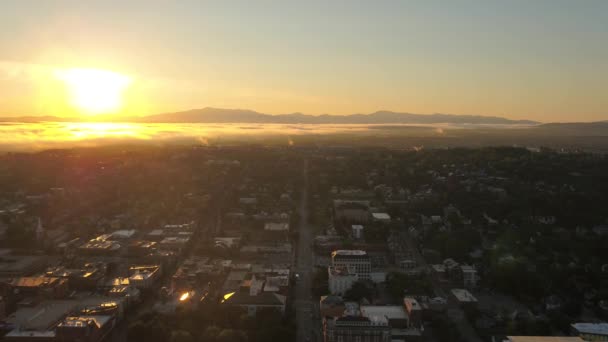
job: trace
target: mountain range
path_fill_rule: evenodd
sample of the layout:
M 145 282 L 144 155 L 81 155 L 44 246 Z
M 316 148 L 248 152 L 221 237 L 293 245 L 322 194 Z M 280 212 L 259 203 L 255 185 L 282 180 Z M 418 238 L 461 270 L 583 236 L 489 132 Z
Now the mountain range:
M 46 122 L 110 122 L 133 123 L 242 123 L 269 124 L 400 124 L 411 124 L 422 125 L 445 124 L 468 125 L 472 127 L 479 127 L 497 125 L 501 127 L 526 128 L 533 128 L 532 134 L 552 136 L 608 136 L 608 121 L 590 122 L 542 123 L 530 120 L 513 120 L 501 117 L 489 116 L 445 114 L 421 114 L 403 113 L 388 111 L 379 111 L 369 114 L 333 115 L 326 114 L 318 115 L 310 115 L 299 113 L 276 115 L 265 114 L 250 110 L 212 108 L 205 108 L 135 117 L 116 116 L 108 115 L 85 117 L 29 116 L 15 117 L 0 117 L 0 122 L 19 122 L 23 123 Z
M 455 124 L 524 125 L 536 125 L 540 123 L 529 120 L 512 120 L 500 117 L 471 115 L 439 114 L 421 114 L 403 113 L 388 111 L 379 111 L 369 114 L 333 115 L 326 114 L 318 115 L 310 115 L 299 113 L 276 115 L 265 114 L 249 110 L 233 109 L 224 109 L 207 107 L 206 108 L 136 117 L 113 116 L 81 117 L 27 116 L 21 117 L 8 117 L 0 118 L 1 122 L 40 122 L 44 121 L 71 122 L 79 122 L 83 121 L 90 122 L 131 122 L 154 123 L 248 123 L 305 124 L 436 124 L 440 123 Z

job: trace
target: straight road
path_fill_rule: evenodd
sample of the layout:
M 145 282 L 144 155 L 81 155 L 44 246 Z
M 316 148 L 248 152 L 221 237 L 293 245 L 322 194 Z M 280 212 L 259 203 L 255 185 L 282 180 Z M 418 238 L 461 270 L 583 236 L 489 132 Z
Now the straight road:
M 312 233 L 307 221 L 308 213 L 308 160 L 304 160 L 303 179 L 304 179 L 299 208 L 299 217 L 300 217 L 295 271 L 300 277 L 296 280 L 295 299 L 297 334 L 296 335 L 296 341 L 301 342 L 316 341 L 318 338 L 318 328 L 313 323 L 313 317 L 315 306 L 312 300 L 311 286 L 312 268 L 312 248 L 311 250 Z

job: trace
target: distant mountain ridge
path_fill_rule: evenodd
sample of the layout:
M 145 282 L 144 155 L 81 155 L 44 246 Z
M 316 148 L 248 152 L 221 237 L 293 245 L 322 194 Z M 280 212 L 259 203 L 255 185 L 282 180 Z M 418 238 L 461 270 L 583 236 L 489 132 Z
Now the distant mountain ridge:
M 389 111 L 379 111 L 369 114 L 333 115 L 326 114 L 318 115 L 310 115 L 299 113 L 276 115 L 265 114 L 249 110 L 208 108 L 152 115 L 138 118 L 142 122 L 203 123 L 267 123 L 290 124 L 434 124 L 441 123 L 464 124 L 515 124 L 534 125 L 540 123 L 529 120 L 512 120 L 500 117 L 468 115 L 438 114 L 423 114 L 401 113 Z
M 169 123 L 186 124 L 190 123 L 225 124 L 231 123 L 258 124 L 353 124 L 385 126 L 404 124 L 427 126 L 438 124 L 470 125 L 471 129 L 482 129 L 484 125 L 493 128 L 506 128 L 510 133 L 549 137 L 591 137 L 608 138 L 608 121 L 586 122 L 543 123 L 530 120 L 512 120 L 500 117 L 488 116 L 441 114 L 421 114 L 403 113 L 388 111 L 379 111 L 369 114 L 333 115 L 326 114 L 318 115 L 310 115 L 299 113 L 276 115 L 265 114 L 250 110 L 210 108 L 206 108 L 136 117 L 127 117 L 119 115 L 107 115 L 84 117 L 31 116 L 11 117 L 0 117 L 0 125 L 46 123 L 74 122 L 91 123 L 101 122 L 110 123 Z
M 608 121 L 600 121 L 596 122 L 582 122 L 560 123 L 549 123 L 536 126 L 537 133 L 544 134 L 548 134 L 566 136 L 579 136 L 584 134 L 586 136 L 608 136 Z

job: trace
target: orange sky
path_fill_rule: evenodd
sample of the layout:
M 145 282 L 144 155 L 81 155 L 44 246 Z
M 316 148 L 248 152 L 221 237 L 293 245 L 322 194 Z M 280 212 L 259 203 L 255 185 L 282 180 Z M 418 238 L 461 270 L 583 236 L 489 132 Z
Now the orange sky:
M 24 0 L 0 3 L 0 115 L 88 115 L 76 105 L 65 83 L 53 76 L 59 68 L 91 68 L 112 70 L 130 77 L 119 112 L 128 115 L 142 115 L 204 107 L 241 108 L 272 114 L 299 112 L 314 114 L 370 113 L 381 109 L 417 113 L 443 113 L 489 115 L 544 121 L 585 121 L 608 120 L 608 97 L 605 93 L 608 74 L 608 19 L 608 1 L 467 1 L 457 4 L 436 1 L 412 2 L 379 2 L 355 1 L 328 3 L 321 1 L 276 1 L 215 3 L 196 1 L 165 2 L 161 3 L 112 1 L 97 2 Z

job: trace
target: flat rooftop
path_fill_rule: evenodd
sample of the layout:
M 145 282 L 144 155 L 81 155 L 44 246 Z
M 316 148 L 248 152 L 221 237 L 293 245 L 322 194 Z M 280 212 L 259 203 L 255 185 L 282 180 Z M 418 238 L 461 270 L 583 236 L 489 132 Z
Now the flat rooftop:
M 99 328 L 100 328 L 109 322 L 113 318 L 110 316 L 102 316 L 96 315 L 94 316 L 73 316 L 67 317 L 57 326 L 61 327 L 78 328 L 86 327 L 90 323 L 94 324 Z
M 111 235 L 112 238 L 123 239 L 127 239 L 132 237 L 136 234 L 136 230 L 134 229 L 130 229 L 132 230 L 120 230 L 114 231 Z
M 452 293 L 456 298 L 459 302 L 468 302 L 472 303 L 473 302 L 477 302 L 477 299 L 468 291 L 464 289 L 452 289 L 451 291 Z
M 289 223 L 283 222 L 269 222 L 265 224 L 264 229 L 266 231 L 289 231 Z
M 608 336 L 608 323 L 576 323 L 571 325 L 572 327 L 581 333 L 600 335 L 604 335 Z
M 550 336 L 508 336 L 507 342 L 584 342 L 584 340 L 579 337 L 572 337 Z
M 336 250 L 332 252 L 332 256 L 366 256 L 367 254 L 368 253 L 362 250 Z
M 390 220 L 391 218 L 389 214 L 387 213 L 372 213 L 372 217 L 375 219 L 380 220 Z
M 393 319 L 407 319 L 408 315 L 402 306 L 396 305 L 382 306 L 368 305 L 364 305 L 360 307 L 361 314 L 366 317 L 373 316 L 381 316 L 385 317 L 390 320 Z

